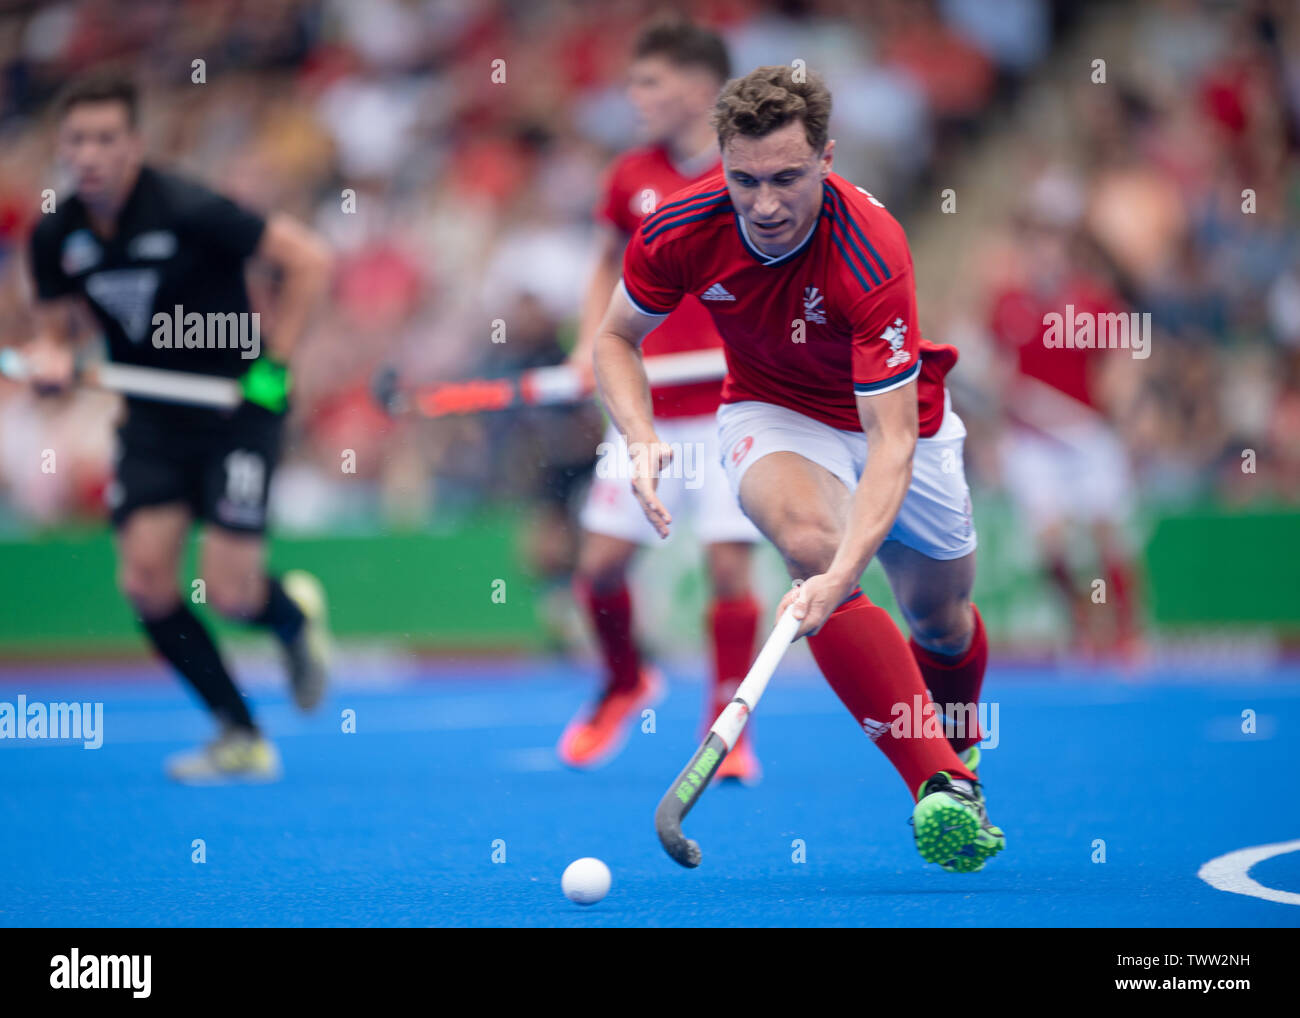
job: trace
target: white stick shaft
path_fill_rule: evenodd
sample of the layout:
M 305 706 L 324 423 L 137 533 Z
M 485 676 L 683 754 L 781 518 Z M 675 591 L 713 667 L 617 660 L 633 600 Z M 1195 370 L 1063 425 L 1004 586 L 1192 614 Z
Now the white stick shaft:
M 645 358 L 644 364 L 649 384 L 653 386 L 679 384 L 719 380 L 725 377 L 727 369 L 724 352 L 718 348 L 684 353 L 658 355 Z M 529 370 L 523 375 L 521 383 L 525 403 L 532 405 L 552 405 L 578 402 L 588 395 L 577 372 L 566 364 Z
M 238 382 L 228 378 L 106 362 L 99 362 L 84 366 L 81 376 L 83 381 L 96 387 L 124 395 L 213 408 L 235 408 L 243 399 Z M 12 349 L 0 350 L 0 375 L 22 381 L 30 377 L 27 365 L 20 352 Z
M 106 362 L 99 362 L 85 366 L 82 371 L 82 381 L 105 390 L 129 396 L 214 408 L 235 408 L 242 402 L 243 397 L 237 382 L 228 378 Z M 19 352 L 11 349 L 0 350 L 0 374 L 16 380 L 27 380 L 30 376 L 26 362 Z
M 649 383 L 653 385 L 684 384 L 724 378 L 727 370 L 725 355 L 722 349 L 716 348 L 677 354 L 668 354 L 645 358 L 644 362 Z
M 745 678 L 738 688 L 733 699 L 721 713 L 710 730 L 725 742 L 729 750 L 733 748 L 752 711 L 756 707 L 777 667 L 792 642 L 800 624 L 788 607 L 768 638 Z
M 105 362 L 96 365 L 89 374 L 94 383 L 101 388 L 130 396 L 214 408 L 235 408 L 243 399 L 238 382 L 234 379 Z
M 583 384 L 576 371 L 564 364 L 551 367 L 534 369 L 525 376 L 523 387 L 535 393 L 535 402 L 540 405 L 554 405 L 581 401 L 585 395 Z

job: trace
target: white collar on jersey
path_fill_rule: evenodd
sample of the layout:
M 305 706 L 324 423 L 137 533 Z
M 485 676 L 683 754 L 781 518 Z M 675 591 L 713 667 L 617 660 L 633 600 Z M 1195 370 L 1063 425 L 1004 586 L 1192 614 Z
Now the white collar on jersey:
M 752 240 L 749 235 L 746 222 L 743 216 L 737 211 L 736 216 L 742 240 L 753 255 L 757 258 L 766 266 L 774 265 L 791 258 L 798 253 L 809 243 L 821 220 L 820 211 L 807 233 L 797 245 L 789 251 L 780 255 L 769 255 L 762 251 Z

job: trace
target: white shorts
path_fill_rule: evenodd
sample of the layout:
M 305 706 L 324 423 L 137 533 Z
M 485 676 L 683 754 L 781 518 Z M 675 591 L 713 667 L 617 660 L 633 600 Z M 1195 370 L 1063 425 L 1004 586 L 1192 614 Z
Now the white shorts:
M 716 419 L 711 415 L 658 420 L 655 427 L 661 440 L 673 446 L 674 458 L 657 487 L 657 495 L 673 517 L 673 532 L 684 512 L 693 516 L 693 533 L 703 543 L 743 542 L 756 543 L 763 538 L 741 510 L 721 466 Z M 629 458 L 620 435 L 611 425 L 600 448 L 596 473 L 579 519 L 585 530 L 641 544 L 662 543 L 631 491 Z
M 969 490 L 964 476 L 963 449 L 966 430 L 945 392 L 945 409 L 941 427 L 933 437 L 918 439 L 913 459 L 912 480 L 887 539 L 894 540 L 936 560 L 957 559 L 973 552 L 977 546 Z M 856 489 L 867 459 L 867 441 L 864 433 L 837 429 L 784 407 L 755 400 L 720 406 L 718 418 L 722 447 L 728 451 L 725 466 L 733 491 L 738 493 L 745 471 L 766 454 L 793 451 L 836 475 L 852 493 Z
M 1127 453 L 1109 426 L 1099 421 L 1074 423 L 1050 435 L 1018 427 L 1011 429 L 1001 443 L 1000 454 L 1004 482 L 1031 529 L 1039 534 L 1057 522 L 1123 522 L 1132 510 L 1132 484 Z

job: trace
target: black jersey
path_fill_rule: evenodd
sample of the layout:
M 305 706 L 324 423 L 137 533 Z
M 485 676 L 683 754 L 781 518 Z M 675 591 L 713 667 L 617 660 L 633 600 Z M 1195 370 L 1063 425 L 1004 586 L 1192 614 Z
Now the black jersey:
M 56 212 L 44 216 L 31 237 L 31 260 L 39 297 L 46 300 L 74 294 L 85 298 L 104 332 L 111 361 L 230 377 L 242 375 L 253 362 L 233 340 L 226 348 L 160 346 L 154 341 L 167 342 L 154 325 L 154 316 L 162 312 L 175 320 L 178 305 L 184 314 L 248 316 L 251 312 L 243 265 L 259 245 L 265 226 L 264 218 L 187 178 L 144 166 L 117 217 L 115 235 L 104 239 L 92 231 L 84 204 L 75 196 L 61 202 Z M 260 336 L 259 349 L 266 350 L 266 336 Z

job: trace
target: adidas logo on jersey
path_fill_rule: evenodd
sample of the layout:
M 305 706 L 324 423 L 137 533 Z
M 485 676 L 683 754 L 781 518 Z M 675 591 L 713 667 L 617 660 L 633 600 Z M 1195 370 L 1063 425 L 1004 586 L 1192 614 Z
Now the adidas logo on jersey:
M 722 301 L 734 301 L 737 299 L 731 294 L 719 283 L 715 283 L 706 290 L 701 296 L 701 300 Z

